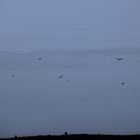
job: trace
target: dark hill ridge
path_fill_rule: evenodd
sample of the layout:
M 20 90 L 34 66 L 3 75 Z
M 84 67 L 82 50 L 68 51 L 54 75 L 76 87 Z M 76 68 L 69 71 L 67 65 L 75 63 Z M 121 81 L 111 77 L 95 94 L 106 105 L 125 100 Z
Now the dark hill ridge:
M 68 139 L 72 140 L 74 139 L 79 140 L 83 139 L 88 140 L 101 140 L 99 139 L 104 140 L 104 139 L 107 140 L 140 140 L 140 135 L 103 135 L 99 134 L 97 135 L 81 134 L 73 134 L 67 135 L 69 134 L 66 134 L 62 135 L 48 135 L 44 136 L 46 135 L 31 136 L 23 137 L 19 137 L 15 136 L 14 138 L 1 138 L 0 140 L 64 140 Z

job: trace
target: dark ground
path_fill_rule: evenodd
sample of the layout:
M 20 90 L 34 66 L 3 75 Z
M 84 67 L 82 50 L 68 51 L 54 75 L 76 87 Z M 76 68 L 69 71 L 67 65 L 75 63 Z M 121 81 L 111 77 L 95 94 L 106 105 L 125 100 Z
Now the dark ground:
M 68 135 L 69 134 L 65 134 L 63 135 L 54 135 L 38 136 L 33 136 L 23 137 L 19 137 L 15 136 L 14 138 L 3 139 L 1 138 L 0 140 L 15 140 L 13 139 L 20 140 L 64 140 L 68 139 L 72 140 L 74 139 L 79 140 L 83 139 L 88 140 L 101 140 L 99 139 L 104 140 L 140 140 L 140 135 L 102 135 L 98 134 L 100 135 L 94 135 L 82 134 L 72 135 L 74 134 Z

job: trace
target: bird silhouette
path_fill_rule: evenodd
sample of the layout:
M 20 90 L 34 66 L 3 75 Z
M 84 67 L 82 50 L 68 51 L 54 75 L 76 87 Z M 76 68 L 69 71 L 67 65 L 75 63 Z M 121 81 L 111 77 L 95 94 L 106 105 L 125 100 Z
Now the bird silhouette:
M 40 57 L 37 59 L 40 61 L 43 59 Z
M 57 77 L 59 78 L 63 78 L 64 75 L 60 75 L 60 76 Z
M 14 78 L 15 76 L 13 73 L 12 77 Z
M 120 61 L 124 59 L 122 58 L 115 58 Z
M 124 85 L 124 82 L 120 83 L 123 85 Z

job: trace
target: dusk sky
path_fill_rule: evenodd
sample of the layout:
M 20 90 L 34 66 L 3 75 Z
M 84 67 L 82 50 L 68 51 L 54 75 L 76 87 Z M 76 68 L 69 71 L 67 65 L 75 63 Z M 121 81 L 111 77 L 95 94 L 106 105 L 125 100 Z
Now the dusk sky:
M 140 21 L 139 16 L 140 10 L 139 6 L 140 4 L 139 0 L 39 0 L 1 0 L 0 3 L 0 50 L 6 50 L 10 51 L 19 50 L 25 51 L 37 49 L 37 50 L 42 49 L 97 49 L 131 47 L 139 47 L 140 43 Z
M 25 136 L 47 134 L 63 134 L 66 130 L 68 133 L 113 134 L 140 134 L 140 113 L 139 109 L 140 105 L 140 31 L 140 1 L 138 0 L 0 0 L 0 137 Z

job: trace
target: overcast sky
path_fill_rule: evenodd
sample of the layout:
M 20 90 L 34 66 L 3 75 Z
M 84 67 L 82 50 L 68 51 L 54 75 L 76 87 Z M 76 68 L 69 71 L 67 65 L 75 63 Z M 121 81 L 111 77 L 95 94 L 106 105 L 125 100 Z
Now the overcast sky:
M 0 0 L 0 137 L 10 137 L 16 135 L 21 136 L 47 134 L 63 134 L 66 130 L 69 133 L 97 133 L 110 134 L 136 134 L 140 133 L 140 85 L 139 87 L 140 79 L 140 17 L 140 0 Z M 115 58 L 123 58 L 120 62 Z M 97 49 L 104 50 L 99 52 Z M 49 50 L 57 50 L 55 51 L 47 51 Z M 63 76 L 63 78 L 57 78 Z
M 120 48 L 127 47 L 132 48 L 136 47 L 138 48 L 140 44 L 140 18 L 139 20 L 140 7 L 139 9 L 140 1 L 138 0 L 11 0 L 1 0 L 0 3 L 0 50 L 6 50 L 13 51 L 17 50 L 24 51 L 44 49 L 93 49 Z

